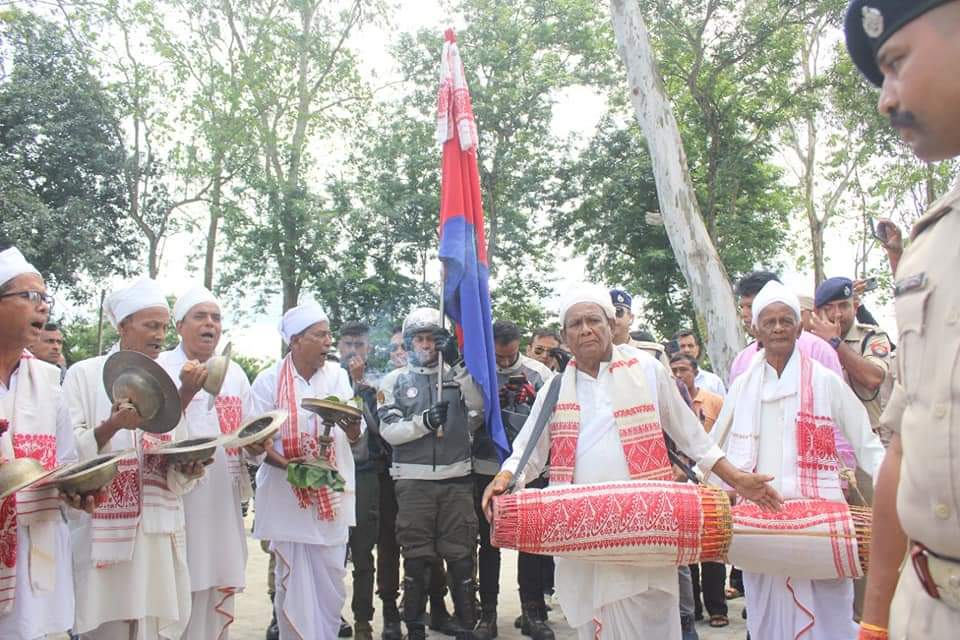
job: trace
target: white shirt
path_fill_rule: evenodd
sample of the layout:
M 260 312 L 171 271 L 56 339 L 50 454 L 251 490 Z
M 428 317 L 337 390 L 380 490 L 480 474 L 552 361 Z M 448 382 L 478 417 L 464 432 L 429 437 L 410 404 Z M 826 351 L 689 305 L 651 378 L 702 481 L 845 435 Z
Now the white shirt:
M 213 463 L 207 466 L 203 477 L 193 491 L 183 496 L 187 545 L 187 555 L 192 591 L 200 591 L 216 587 L 244 588 L 247 553 L 246 536 L 240 504 L 241 497 L 239 487 L 234 481 L 225 450 L 221 447 L 216 450 Z M 216 407 L 209 407 L 209 394 L 201 389 L 184 410 L 184 420 L 188 437 L 215 437 L 221 435 L 218 413 Z M 251 404 L 250 385 L 242 369 L 235 362 L 231 362 L 219 395 L 239 397 L 242 408 L 242 420 L 250 416 Z M 181 344 L 173 350 L 161 353 L 158 360 L 179 388 L 181 368 L 189 359 Z M 241 472 L 246 474 L 245 462 L 240 458 Z
M 610 397 L 612 381 L 608 369 L 609 363 L 602 363 L 596 379 L 577 369 L 577 400 L 581 407 L 581 421 L 574 475 L 574 483 L 626 480 L 630 477 L 613 415 L 613 406 Z M 701 426 L 696 416 L 680 396 L 675 382 L 660 363 L 644 351 L 624 345 L 618 345 L 622 351 L 638 358 L 662 427 L 673 440 L 680 450 L 697 461 L 702 469 L 710 469 L 724 453 L 714 445 Z M 527 478 L 536 478 L 546 465 L 550 450 L 549 430 L 545 429 L 522 473 L 516 468 L 529 440 L 547 394 L 539 393 L 528 418 L 513 444 L 513 454 L 502 464 L 502 469 L 513 472 L 518 478 L 518 485 Z M 606 443 L 613 442 L 608 432 L 612 433 L 616 441 L 620 459 L 616 464 L 618 470 L 596 470 L 586 463 L 586 457 L 602 439 Z M 604 477 L 587 480 L 582 478 L 583 473 L 598 474 Z
M 644 568 L 597 563 L 557 557 L 557 588 L 562 607 L 570 625 L 576 627 L 588 623 L 601 608 L 655 588 L 677 596 L 678 590 L 677 567 Z M 596 379 L 577 369 L 577 401 L 582 409 L 573 484 L 630 480 L 629 469 L 614 419 L 611 392 L 612 380 L 608 369 L 609 363 L 602 363 Z M 722 451 L 712 443 L 694 414 L 682 399 L 673 380 L 662 365 L 645 352 L 620 344 L 620 350 L 638 358 L 662 426 L 679 448 L 710 469 L 723 455 Z M 537 444 L 523 473 L 516 471 L 547 394 L 540 393 L 526 422 L 514 442 L 513 453 L 501 468 L 516 473 L 520 487 L 526 478 L 537 478 L 546 463 L 550 449 L 549 430 L 545 430 Z
M 774 475 L 774 480 L 768 483 L 786 499 L 802 498 L 797 473 L 796 410 L 790 410 L 788 405 L 797 406 L 795 395 L 761 402 L 761 424 L 756 473 Z M 875 480 L 877 471 L 884 455 L 884 448 L 871 429 L 866 411 L 841 378 L 825 368 L 814 366 L 815 389 L 826 387 L 830 401 L 830 416 L 853 447 L 859 467 Z M 764 363 L 763 378 L 763 397 L 774 397 L 779 378 L 775 369 L 768 363 Z M 790 365 L 799 366 L 798 360 Z
M 318 520 L 315 506 L 301 509 L 291 486 L 286 479 L 287 471 L 265 463 L 261 465 L 257 475 L 256 501 L 257 509 L 253 537 L 268 540 L 323 545 L 338 545 L 347 543 L 349 527 L 355 525 L 355 467 L 349 441 L 344 431 L 336 426 L 329 433 L 334 439 L 334 453 L 337 467 L 346 484 L 334 521 Z M 350 399 L 354 395 L 346 372 L 337 363 L 327 362 L 309 380 L 305 380 L 294 367 L 294 384 L 298 418 L 298 427 L 301 432 L 317 435 L 319 420 L 317 415 L 299 407 L 304 398 L 324 398 L 333 394 L 342 400 Z M 276 388 L 282 360 L 258 375 L 252 387 L 254 415 L 258 415 L 277 408 Z M 281 437 L 279 431 L 272 442 L 278 452 L 282 451 Z M 361 428 L 366 428 L 362 421 Z
M 14 609 L 6 615 L 0 615 L 0 638 L 12 640 L 28 640 L 61 633 L 73 625 L 74 611 L 74 590 L 69 531 L 62 520 L 55 523 L 54 555 L 56 560 L 53 591 L 36 591 L 31 587 L 30 572 L 30 560 L 31 540 L 28 526 L 17 526 L 17 568 Z M 57 464 L 74 463 L 77 459 L 75 440 L 68 409 L 58 386 L 56 392 L 56 423 L 48 429 L 56 435 Z M 20 369 L 19 365 L 11 377 L 9 387 L 0 381 L 0 401 L 15 395 Z M 12 431 L 8 430 L 1 438 L 10 438 Z M 75 510 L 63 509 L 69 515 Z
M 717 375 L 711 372 L 698 368 L 698 372 L 695 378 L 695 386 L 702 389 L 705 389 L 722 397 L 726 396 L 726 388 L 721 378 Z

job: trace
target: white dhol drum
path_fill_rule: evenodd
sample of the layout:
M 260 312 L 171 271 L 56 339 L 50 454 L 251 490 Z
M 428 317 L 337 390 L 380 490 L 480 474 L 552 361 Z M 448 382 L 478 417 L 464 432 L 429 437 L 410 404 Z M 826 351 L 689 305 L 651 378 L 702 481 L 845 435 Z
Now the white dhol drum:
M 872 512 L 867 508 L 850 506 L 844 503 L 816 499 L 786 500 L 781 511 L 775 513 L 764 511 L 754 504 L 741 504 L 733 507 L 733 536 L 728 555 L 729 562 L 743 571 L 808 579 L 858 578 L 865 575 L 869 559 Z
M 722 561 L 731 542 L 731 511 L 727 495 L 718 488 L 663 481 L 625 481 L 617 482 L 549 487 L 542 489 L 527 489 L 494 497 L 491 539 L 494 545 L 530 553 L 573 558 L 595 562 L 642 566 L 684 565 L 702 561 Z

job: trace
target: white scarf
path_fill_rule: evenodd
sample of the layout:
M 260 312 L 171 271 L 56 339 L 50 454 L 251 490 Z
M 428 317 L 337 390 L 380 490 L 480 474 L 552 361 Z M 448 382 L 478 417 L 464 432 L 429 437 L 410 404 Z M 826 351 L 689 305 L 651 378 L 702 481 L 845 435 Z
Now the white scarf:
M 27 457 L 37 459 L 47 471 L 57 466 L 56 407 L 55 395 L 59 392 L 59 369 L 42 365 L 29 352 L 24 351 L 20 361 L 15 393 L 7 393 L 0 401 L 0 423 L 5 423 L 6 430 L 0 437 L 0 457 L 6 460 Z M 31 586 L 37 591 L 52 591 L 55 580 L 55 541 L 56 521 L 61 518 L 59 497 L 56 488 L 41 489 L 25 489 L 6 498 L 0 505 L 0 615 L 9 613 L 14 605 L 17 564 L 18 526 L 29 526 L 30 536 L 29 572 Z
M 830 415 L 829 390 L 820 382 L 822 378 L 817 376 L 811 359 L 796 348 L 775 385 L 765 387 L 763 380 L 766 365 L 765 350 L 759 350 L 744 375 L 746 379 L 736 402 L 730 438 L 725 448 L 729 462 L 742 470 L 751 472 L 756 468 L 761 434 L 761 403 L 783 400 L 783 424 L 796 423 L 798 482 L 803 497 L 840 501 L 844 500 L 840 482 L 838 459 L 834 433 L 836 428 Z
M 96 566 L 100 567 L 131 560 L 134 552 L 137 528 L 142 524 L 144 532 L 150 534 L 174 533 L 182 528 L 182 505 L 178 496 L 171 491 L 167 483 L 168 464 L 165 457 L 149 455 L 150 449 L 173 440 L 172 432 L 154 435 L 138 429 L 128 432 L 136 450 L 136 457 L 125 457 L 119 461 L 117 474 L 106 488 L 91 518 L 92 539 L 91 557 Z M 118 343 L 110 351 L 108 356 L 120 350 Z

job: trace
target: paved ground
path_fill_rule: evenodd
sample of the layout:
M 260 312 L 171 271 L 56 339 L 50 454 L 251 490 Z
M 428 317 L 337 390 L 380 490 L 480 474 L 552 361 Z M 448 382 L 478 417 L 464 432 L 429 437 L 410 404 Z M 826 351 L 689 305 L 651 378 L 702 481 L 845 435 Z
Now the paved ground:
M 250 555 L 247 568 L 247 590 L 238 596 L 236 608 L 236 621 L 231 629 L 231 640 L 262 640 L 266 626 L 271 616 L 270 602 L 266 593 L 266 575 L 269 557 L 260 550 L 259 541 L 249 538 Z M 516 552 L 506 551 L 502 554 L 501 585 L 501 600 L 499 608 L 498 637 L 503 640 L 519 640 L 524 637 L 513 626 L 513 621 L 520 612 L 519 602 L 516 594 Z M 701 640 L 744 639 L 746 635 L 745 623 L 740 616 L 743 606 L 743 598 L 729 602 L 731 626 L 721 629 L 713 629 L 705 622 L 698 623 L 697 629 Z M 559 640 L 575 640 L 576 634 L 566 625 L 559 607 L 555 607 L 549 618 Z M 348 570 L 347 587 L 347 602 L 344 608 L 345 617 L 352 621 L 349 605 L 352 587 Z M 374 622 L 375 637 L 379 637 L 381 619 L 377 611 Z M 430 634 L 434 638 L 445 638 L 438 634 Z M 452 611 L 452 606 L 448 603 L 448 608 Z

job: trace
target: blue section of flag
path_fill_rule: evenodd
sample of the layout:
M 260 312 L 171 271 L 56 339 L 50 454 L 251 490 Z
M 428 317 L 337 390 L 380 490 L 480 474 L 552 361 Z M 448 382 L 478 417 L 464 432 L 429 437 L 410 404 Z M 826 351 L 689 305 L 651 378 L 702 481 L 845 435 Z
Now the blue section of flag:
M 462 215 L 454 215 L 446 218 L 442 227 L 438 253 L 446 268 L 446 275 L 444 287 L 444 310 L 457 324 L 461 330 L 463 342 L 462 351 L 467 370 L 483 391 L 484 399 L 485 428 L 495 446 L 502 463 L 510 454 L 511 447 L 503 425 L 500 408 L 492 327 L 492 313 L 488 283 L 489 277 L 488 266 L 478 259 L 475 230 Z

